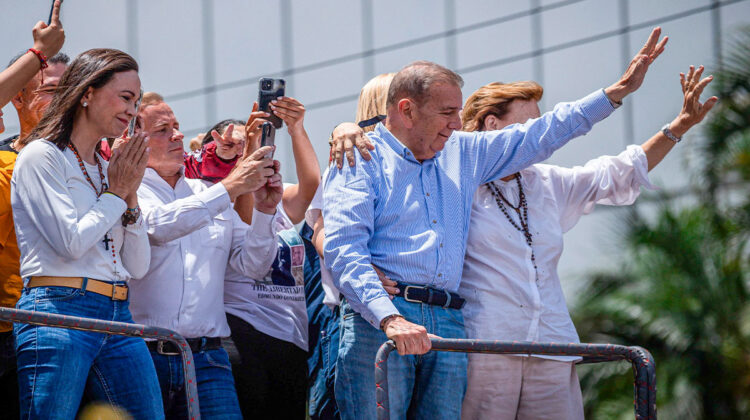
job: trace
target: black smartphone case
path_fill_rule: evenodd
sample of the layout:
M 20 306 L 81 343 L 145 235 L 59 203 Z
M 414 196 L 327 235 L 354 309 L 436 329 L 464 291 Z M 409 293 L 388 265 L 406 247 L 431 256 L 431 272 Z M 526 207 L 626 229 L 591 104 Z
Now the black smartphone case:
M 270 102 L 280 97 L 285 96 L 285 81 L 282 79 L 263 78 L 259 80 L 259 91 L 258 98 L 259 110 L 272 114 L 267 119 L 273 124 L 276 129 L 281 128 L 282 124 L 282 120 L 271 112 L 270 106 Z

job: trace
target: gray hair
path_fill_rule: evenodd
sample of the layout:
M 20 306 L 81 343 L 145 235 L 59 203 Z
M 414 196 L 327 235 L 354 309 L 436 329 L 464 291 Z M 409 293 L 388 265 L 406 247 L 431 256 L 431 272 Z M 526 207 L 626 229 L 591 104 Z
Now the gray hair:
M 434 83 L 445 83 L 455 85 L 461 88 L 464 83 L 462 77 L 451 70 L 430 61 L 416 61 L 401 69 L 394 77 L 389 87 L 387 102 L 387 106 L 394 105 L 398 100 L 409 97 L 421 104 L 429 95 L 429 90 Z
M 49 57 L 47 61 L 48 64 L 57 64 L 59 63 L 67 65 L 69 64 L 70 60 L 69 56 L 64 53 L 60 52 L 52 57 Z M 17 61 L 23 56 L 29 52 L 25 51 L 18 54 L 11 59 L 7 66 L 8 68 L 12 65 Z

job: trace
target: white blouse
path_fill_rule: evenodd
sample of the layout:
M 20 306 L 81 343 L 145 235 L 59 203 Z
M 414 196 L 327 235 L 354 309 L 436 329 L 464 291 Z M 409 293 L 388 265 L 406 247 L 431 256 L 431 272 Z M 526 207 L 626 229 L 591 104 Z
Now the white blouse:
M 572 228 L 582 215 L 592 212 L 596 204 L 617 205 L 631 205 L 639 195 L 641 186 L 653 188 L 648 179 L 647 160 L 641 146 L 630 146 L 618 156 L 605 156 L 589 161 L 586 165 L 570 168 L 539 164 L 521 171 L 521 182 L 527 202 L 529 228 L 533 238 L 533 248 L 538 270 L 538 281 L 531 259 L 531 248 L 527 244 L 523 233 L 514 228 L 499 208 L 487 185 L 481 186 L 475 193 L 471 216 L 466 257 L 459 292 L 467 301 L 463 311 L 468 338 L 513 341 L 560 342 L 575 343 L 580 341 L 569 314 L 557 272 L 557 265 L 563 249 L 563 234 Z M 519 200 L 517 180 L 494 181 L 506 199 L 517 207 Z M 517 213 L 506 205 L 506 209 L 517 225 L 521 227 Z M 548 357 L 559 360 L 572 360 L 576 357 Z
M 130 278 L 142 276 L 147 271 L 150 258 L 150 249 L 146 232 L 141 219 L 127 227 L 122 227 L 121 218 L 127 207 L 125 201 L 111 194 L 104 194 L 99 197 L 86 179 L 73 152 L 68 147 L 63 151 L 47 140 L 36 140 L 25 146 L 18 156 L 11 182 L 11 200 L 18 243 L 21 255 L 20 268 L 21 277 L 42 276 L 85 277 L 107 281 L 126 281 Z M 85 164 L 86 170 L 97 188 L 102 189 L 98 166 Z M 109 163 L 99 157 L 105 177 Z M 106 233 L 113 240 L 106 249 L 104 239 Z M 111 249 L 113 243 L 116 251 L 114 259 Z
M 320 270 L 322 287 L 324 291 L 324 297 L 323 301 L 329 308 L 333 309 L 340 304 L 340 300 L 341 294 L 334 284 L 332 274 L 323 261 L 322 256 L 320 259 Z M 330 166 L 324 172 L 320 184 L 309 207 L 306 211 L 305 215 L 305 219 L 308 225 L 312 228 L 320 215 L 322 214 L 323 202 L 323 195 L 324 183 L 327 177 Z
M 268 271 L 276 255 L 276 232 L 273 226 L 274 217 L 254 210 L 252 227 L 245 224 L 231 206 L 230 198 L 222 183 L 211 186 L 198 179 L 187 179 L 182 175 L 173 188 L 152 169 L 148 167 L 138 192 L 139 199 L 152 248 L 150 268 L 143 278 L 131 282 L 131 312 L 135 322 L 171 329 L 188 338 L 207 337 L 225 337 L 231 335 L 223 307 L 225 272 L 228 264 L 235 270 L 250 278 L 262 278 Z

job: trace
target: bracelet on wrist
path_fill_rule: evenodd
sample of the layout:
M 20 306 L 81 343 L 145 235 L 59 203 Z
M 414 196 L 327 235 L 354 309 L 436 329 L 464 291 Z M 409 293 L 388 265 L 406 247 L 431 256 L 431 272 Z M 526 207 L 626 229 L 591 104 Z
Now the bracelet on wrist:
M 122 224 L 124 227 L 136 223 L 139 218 L 141 214 L 141 211 L 139 205 L 134 208 L 127 208 L 125 212 L 122 217 Z
M 29 48 L 27 51 L 32 53 L 37 57 L 40 62 L 41 68 L 42 70 L 48 67 L 48 62 L 47 64 L 48 58 L 41 51 L 34 48 Z
M 681 141 L 681 137 L 676 136 L 670 129 L 670 123 L 667 123 L 662 127 L 661 132 L 668 138 L 676 144 L 680 142 Z

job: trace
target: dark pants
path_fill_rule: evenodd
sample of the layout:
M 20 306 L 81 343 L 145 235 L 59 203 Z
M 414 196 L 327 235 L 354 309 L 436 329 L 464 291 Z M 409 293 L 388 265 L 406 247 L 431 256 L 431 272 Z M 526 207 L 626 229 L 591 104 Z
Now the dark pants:
M 227 318 L 231 331 L 231 338 L 237 353 L 230 356 L 238 397 L 244 419 L 306 419 L 307 368 L 307 352 L 289 342 L 277 339 L 256 330 L 252 325 L 228 313 Z M 227 350 L 233 353 L 231 343 L 227 343 Z
M 13 331 L 0 332 L 0 408 L 0 420 L 11 419 L 15 420 L 20 418 L 19 402 L 17 368 L 16 364 L 15 343 Z

